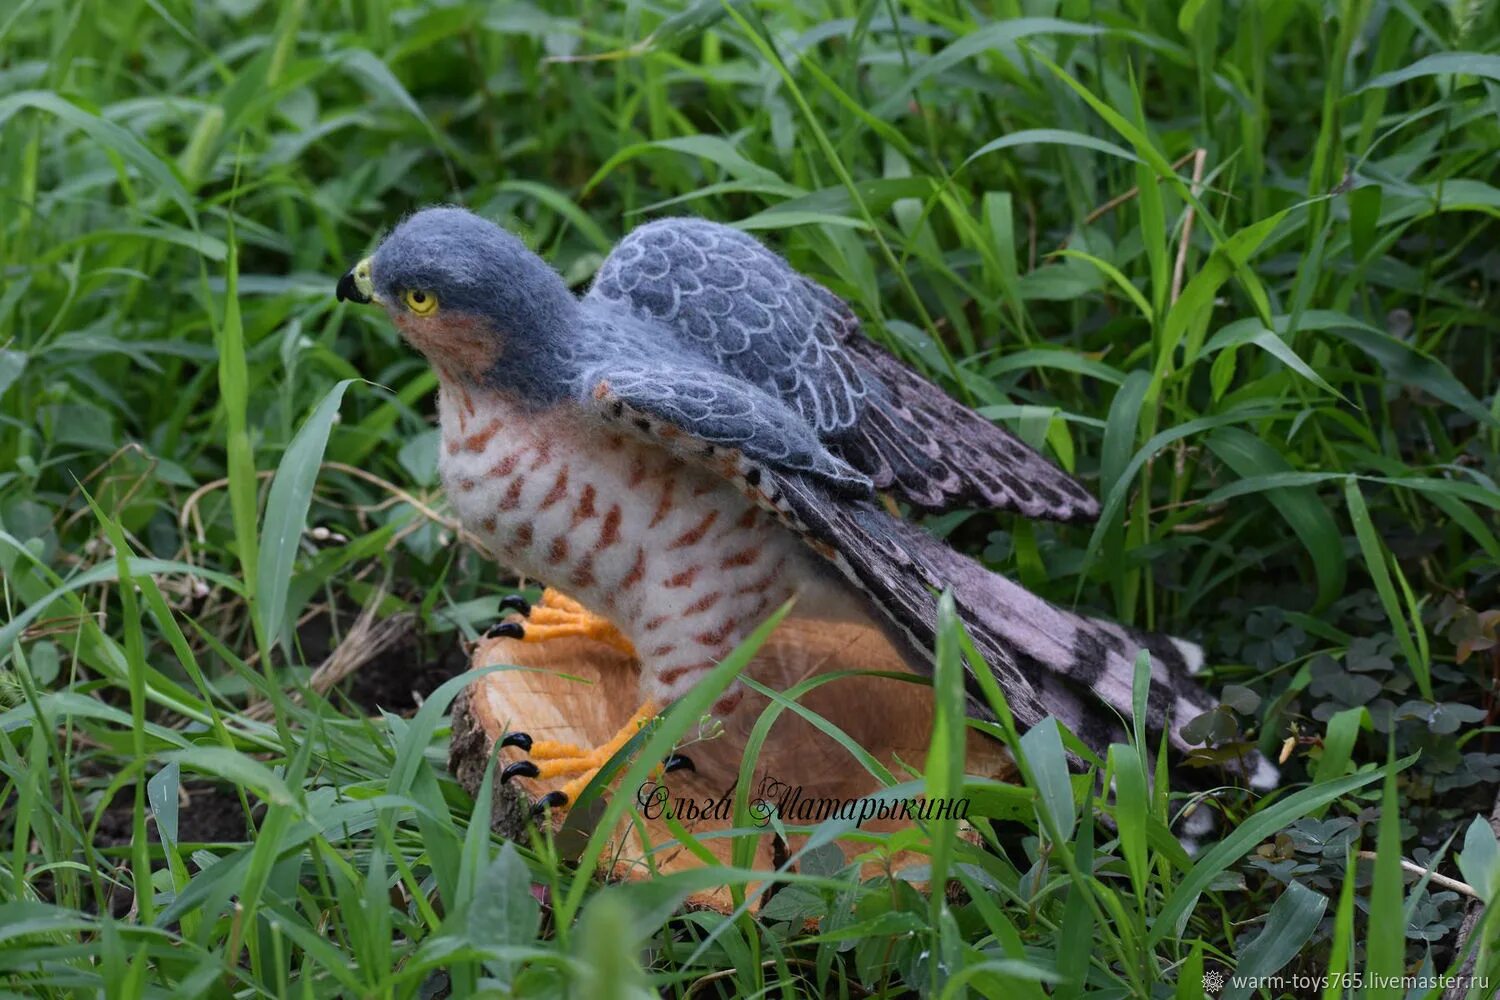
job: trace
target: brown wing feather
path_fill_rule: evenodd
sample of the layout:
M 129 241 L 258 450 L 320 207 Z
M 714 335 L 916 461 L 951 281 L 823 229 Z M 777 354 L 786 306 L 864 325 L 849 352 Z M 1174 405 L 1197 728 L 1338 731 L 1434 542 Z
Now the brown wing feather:
M 928 671 L 935 642 L 939 592 L 951 590 L 959 617 L 987 667 L 995 677 L 1019 726 L 1024 730 L 1051 714 L 1100 753 L 1125 735 L 1118 721 L 1131 712 L 1135 657 L 1142 648 L 1150 652 L 1152 677 L 1146 725 L 1157 732 L 1212 708 L 1215 702 L 1190 675 L 1201 663 L 1201 652 L 1187 642 L 1064 611 L 950 548 L 914 524 L 892 517 L 869 500 L 831 494 L 827 486 L 802 473 L 774 468 L 748 458 L 742 450 L 702 439 L 689 430 L 605 393 L 595 400 L 599 416 L 724 477 L 797 534 L 810 548 L 832 564 L 864 599 L 898 647 L 908 651 L 913 668 Z M 966 662 L 969 713 L 977 718 L 993 719 L 973 671 L 982 665 Z M 1274 781 L 1274 769 L 1252 754 L 1258 784 Z M 1173 728 L 1169 740 L 1179 751 L 1190 748 Z
M 601 266 L 588 300 L 621 307 L 674 333 L 677 346 L 773 396 L 797 411 L 830 450 L 875 481 L 877 487 L 924 510 L 976 507 L 1014 510 L 1030 517 L 1079 522 L 1097 517 L 1098 503 L 1076 481 L 1005 430 L 958 403 L 863 335 L 857 317 L 837 295 L 793 269 L 783 258 L 746 233 L 701 219 L 667 218 L 644 224 L 624 238 Z
M 840 299 L 809 280 L 808 285 L 820 292 L 826 309 L 840 312 L 841 345 L 850 353 L 869 387 L 869 397 L 854 428 L 831 449 L 871 477 L 877 486 L 924 510 L 939 511 L 962 507 L 998 508 L 1015 511 L 1029 517 L 1071 522 L 1097 520 L 1099 502 L 1075 480 L 1006 430 L 956 401 L 860 332 L 858 321 Z

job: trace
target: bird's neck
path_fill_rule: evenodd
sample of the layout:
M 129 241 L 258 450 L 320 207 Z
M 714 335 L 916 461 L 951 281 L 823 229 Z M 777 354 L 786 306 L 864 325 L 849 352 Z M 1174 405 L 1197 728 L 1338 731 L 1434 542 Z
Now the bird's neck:
M 477 435 L 487 438 L 500 429 L 515 433 L 537 425 L 540 419 L 538 408 L 509 394 L 477 382 L 445 379 L 439 376 L 438 413 L 442 435 L 450 451 L 457 447 L 456 442 L 468 442 Z
M 458 377 L 446 377 L 442 370 L 438 370 L 439 382 L 438 409 L 440 423 L 445 430 L 466 434 L 471 424 L 488 422 L 497 417 L 502 418 L 508 423 L 526 420 L 545 408 L 512 391 L 490 384 L 487 380 Z
M 441 382 L 459 384 L 476 382 L 497 364 L 503 355 L 501 342 L 483 317 L 461 313 L 429 317 L 419 317 L 400 310 L 393 316 L 395 324 L 407 341 L 428 360 Z

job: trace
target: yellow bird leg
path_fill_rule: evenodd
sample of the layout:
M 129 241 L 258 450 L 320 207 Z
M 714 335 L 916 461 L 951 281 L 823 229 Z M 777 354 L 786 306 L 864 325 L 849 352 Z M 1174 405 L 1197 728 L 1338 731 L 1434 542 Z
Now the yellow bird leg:
M 559 789 L 569 803 L 575 801 L 600 768 L 612 758 L 640 729 L 657 715 L 657 705 L 648 699 L 610 740 L 594 749 L 567 756 L 550 756 L 563 749 L 579 749 L 548 741 L 540 741 L 531 747 L 530 757 L 537 762 L 537 773 L 534 777 L 540 780 L 567 775 L 577 775 Z
M 579 602 L 551 586 L 544 589 L 537 607 L 552 609 L 579 614 L 588 614 L 586 608 Z
M 533 743 L 528 754 L 530 758 L 543 761 L 561 759 L 582 757 L 590 752 L 589 748 L 583 747 L 573 744 L 549 740 L 538 740 Z
M 606 644 L 633 659 L 637 656 L 633 646 L 611 621 L 589 611 L 575 600 L 550 587 L 545 589 L 540 600 L 525 618 L 521 640 L 531 643 L 569 637 L 584 637 Z

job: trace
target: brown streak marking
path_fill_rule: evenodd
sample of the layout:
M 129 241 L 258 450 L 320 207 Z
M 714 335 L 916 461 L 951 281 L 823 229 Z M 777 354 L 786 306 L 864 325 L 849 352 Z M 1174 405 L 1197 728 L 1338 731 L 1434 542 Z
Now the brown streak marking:
M 450 455 L 457 453 L 460 447 L 460 443 L 458 439 L 454 438 L 446 439 L 446 444 L 447 450 Z M 462 419 L 460 415 L 460 420 Z
M 552 541 L 549 549 L 548 556 L 549 560 L 555 564 L 563 562 L 567 558 L 569 549 L 567 539 L 563 536 L 557 536 Z
M 639 583 L 644 576 L 645 570 L 645 553 L 643 548 L 638 547 L 635 561 L 627 575 L 622 579 L 619 585 L 620 590 L 630 589 Z
M 621 507 L 615 503 L 606 514 L 604 518 L 599 537 L 594 546 L 592 551 L 597 553 L 619 541 L 619 528 L 621 520 Z
M 658 616 L 647 621 L 643 626 L 646 631 L 654 631 L 658 629 L 669 620 L 669 616 Z
M 718 646 L 723 644 L 730 636 L 738 623 L 736 619 L 730 618 L 723 623 L 720 630 L 701 633 L 694 637 L 696 641 L 705 646 Z
M 687 617 L 705 612 L 714 606 L 722 597 L 722 592 L 714 591 L 701 598 L 682 612 L 682 617 Z
M 569 474 L 569 468 L 567 464 L 563 464 L 552 487 L 543 499 L 538 509 L 546 510 L 564 498 L 567 493 Z
M 476 482 L 472 479 L 465 479 L 460 482 L 459 487 L 460 490 L 466 492 L 471 491 L 475 488 Z
M 503 511 L 515 510 L 519 505 L 521 493 L 525 482 L 525 476 L 517 476 L 510 484 L 499 505 L 499 509 Z
M 663 480 L 661 496 L 648 528 L 653 528 L 659 525 L 665 518 L 672 508 L 672 500 L 671 496 L 674 484 L 674 480 L 669 476 Z
M 489 471 L 489 476 L 502 477 L 510 475 L 515 469 L 519 463 L 521 452 L 517 451 L 507 455 Z
M 598 516 L 594 504 L 596 493 L 595 487 L 591 484 L 585 484 L 572 516 L 571 527 L 575 528 L 585 520 Z
M 551 444 L 549 439 L 545 437 L 538 437 L 535 442 L 536 457 L 529 466 L 530 470 L 534 471 L 540 468 L 550 460 L 551 454 Z
M 717 509 L 711 509 L 697 525 L 685 532 L 666 547 L 671 550 L 696 545 L 704 536 L 717 519 L 719 513 Z
M 627 484 L 627 488 L 632 489 L 638 488 L 645 480 L 647 473 L 647 464 L 645 455 L 637 448 L 634 452 L 634 458 Z
M 651 655 L 659 657 L 665 657 L 674 651 L 676 646 L 670 643 L 661 645 L 652 650 Z
M 754 527 L 759 517 L 759 511 L 757 507 L 752 506 L 747 508 L 743 514 L 736 520 L 736 526 L 743 530 L 749 530 Z
M 489 533 L 493 533 L 496 529 L 497 525 L 497 521 L 495 517 L 491 516 L 483 519 L 481 525 L 484 530 Z
M 512 543 L 513 547 L 522 548 L 529 548 L 533 540 L 533 529 L 530 522 L 522 522 L 514 528 L 512 535 Z
M 769 589 L 774 583 L 779 575 L 780 564 L 768 574 L 755 583 L 739 587 L 733 592 L 735 596 L 747 595 L 761 593 Z
M 592 587 L 596 581 L 593 571 L 593 559 L 592 554 L 585 554 L 579 561 L 570 578 L 571 583 L 576 587 L 583 588 Z
M 737 567 L 747 567 L 755 563 L 759 557 L 761 552 L 760 546 L 756 545 L 732 554 L 724 558 L 720 565 L 720 569 L 729 569 Z
M 693 566 L 665 581 L 664 586 L 668 588 L 678 588 L 690 586 L 696 578 L 696 577 L 702 567 L 697 566 Z
M 658 675 L 658 682 L 666 686 L 670 686 L 683 677 L 691 673 L 708 671 L 713 665 L 711 661 L 702 662 L 675 668 L 665 671 Z
M 500 419 L 495 418 L 484 428 L 467 438 L 464 443 L 464 447 L 469 451 L 475 453 L 481 453 L 501 427 L 502 423 Z

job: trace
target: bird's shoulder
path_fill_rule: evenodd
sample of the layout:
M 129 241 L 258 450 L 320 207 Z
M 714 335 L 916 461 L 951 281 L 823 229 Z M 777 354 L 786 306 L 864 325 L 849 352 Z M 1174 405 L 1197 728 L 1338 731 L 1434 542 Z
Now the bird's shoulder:
M 792 405 L 820 435 L 834 438 L 855 424 L 869 389 L 843 342 L 859 326 L 847 306 L 834 294 L 793 269 L 787 261 L 746 232 L 702 219 L 666 218 L 643 225 L 624 237 L 602 264 L 586 300 L 656 323 L 670 331 L 680 345 Z

